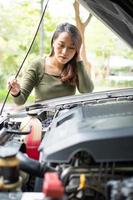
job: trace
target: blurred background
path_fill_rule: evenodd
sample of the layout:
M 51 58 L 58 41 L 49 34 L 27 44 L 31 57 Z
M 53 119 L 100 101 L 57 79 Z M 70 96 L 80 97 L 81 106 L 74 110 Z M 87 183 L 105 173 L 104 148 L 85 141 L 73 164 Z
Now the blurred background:
M 24 71 L 36 57 L 48 55 L 50 51 L 50 43 L 53 32 L 58 24 L 64 22 L 69 22 L 75 24 L 79 29 L 81 33 L 83 41 L 83 46 L 81 54 L 85 64 L 87 72 L 93 79 L 95 87 L 95 91 L 100 91 L 120 88 L 133 87 L 133 53 L 132 49 L 102 23 L 87 11 L 75 0 L 50 0 L 42 23 L 34 44 L 20 73 L 18 78 L 20 81 Z M 7 81 L 9 77 L 16 74 L 29 48 L 37 27 L 46 2 L 45 0 L 5 0 L 7 1 L 0 0 L 0 8 L 1 12 L 0 17 L 0 84 L 0 101 L 2 103 L 7 93 Z M 34 102 L 34 93 L 29 98 L 29 102 Z M 9 95 L 8 102 L 12 102 L 12 98 Z

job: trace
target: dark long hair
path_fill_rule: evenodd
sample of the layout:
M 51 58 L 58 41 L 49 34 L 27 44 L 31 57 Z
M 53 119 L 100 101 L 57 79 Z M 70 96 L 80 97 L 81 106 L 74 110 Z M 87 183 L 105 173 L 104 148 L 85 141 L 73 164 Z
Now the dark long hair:
M 73 58 L 67 63 L 65 65 L 61 74 L 61 79 L 63 82 L 67 82 L 72 85 L 75 85 L 77 80 L 77 69 L 76 71 L 77 56 L 79 55 L 80 47 L 81 49 L 82 39 L 80 33 L 76 26 L 73 25 L 68 23 L 65 23 L 58 25 L 53 35 L 51 42 L 51 51 L 50 56 L 52 56 L 54 55 L 54 51 L 53 44 L 54 40 L 57 39 L 60 34 L 60 33 L 65 32 L 69 33 L 74 44 L 76 51 L 76 52 Z

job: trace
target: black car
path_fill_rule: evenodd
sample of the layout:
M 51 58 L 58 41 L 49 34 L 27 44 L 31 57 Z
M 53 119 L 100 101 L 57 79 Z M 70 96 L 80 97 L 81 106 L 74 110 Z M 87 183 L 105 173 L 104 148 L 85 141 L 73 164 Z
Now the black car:
M 127 89 L 120 89 L 66 97 L 59 98 L 38 103 L 27 107 L 19 113 L 1 116 L 0 123 L 0 168 L 1 176 L 0 189 L 2 193 L 0 195 L 1 199 L 26 199 L 32 192 L 32 197 L 38 199 L 91 199 L 102 200 L 106 199 L 110 200 L 133 199 L 133 104 L 133 88 Z M 80 2 L 85 8 L 99 19 L 110 28 L 126 42 L 132 49 L 133 45 L 133 0 L 80 0 Z M 38 136 L 33 140 L 35 130 Z M 30 136 L 32 133 L 32 139 Z

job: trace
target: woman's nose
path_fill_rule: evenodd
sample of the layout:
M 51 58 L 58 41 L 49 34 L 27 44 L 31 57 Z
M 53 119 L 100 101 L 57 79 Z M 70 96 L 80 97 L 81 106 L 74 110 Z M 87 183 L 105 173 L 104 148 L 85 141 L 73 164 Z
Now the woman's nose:
M 67 48 L 63 48 L 62 52 L 64 55 L 67 54 L 68 50 Z

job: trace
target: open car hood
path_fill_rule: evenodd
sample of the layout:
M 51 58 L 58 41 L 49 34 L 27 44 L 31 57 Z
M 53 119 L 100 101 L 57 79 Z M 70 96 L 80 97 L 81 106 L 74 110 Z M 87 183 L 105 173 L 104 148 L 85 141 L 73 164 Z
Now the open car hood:
M 91 13 L 97 17 L 108 26 L 127 43 L 128 43 L 129 46 L 133 47 L 133 0 L 79 0 L 82 5 Z

